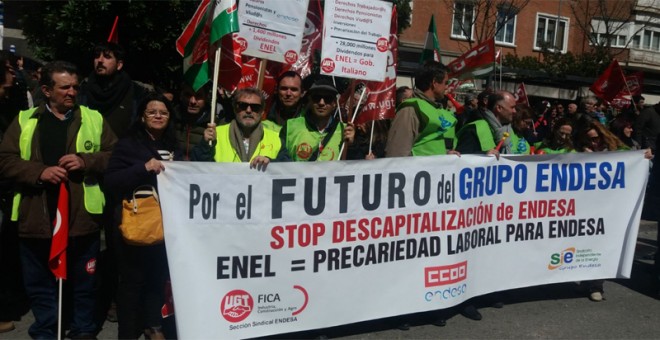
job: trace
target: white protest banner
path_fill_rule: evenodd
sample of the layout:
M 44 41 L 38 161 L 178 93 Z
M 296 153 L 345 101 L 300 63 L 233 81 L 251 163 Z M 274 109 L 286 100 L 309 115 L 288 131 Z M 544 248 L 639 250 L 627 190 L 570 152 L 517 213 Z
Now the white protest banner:
M 240 0 L 239 5 L 239 26 L 240 30 L 237 38 L 245 49 L 242 54 L 293 65 L 297 61 L 301 46 L 309 0 L 266 1 L 262 0 Z
M 334 326 L 396 315 L 452 307 L 472 297 L 496 291 L 550 283 L 630 276 L 649 163 L 640 151 L 535 156 L 491 157 L 473 155 L 394 158 L 366 161 L 293 163 L 271 163 L 265 173 L 250 169 L 247 163 L 226 164 L 195 162 L 170 162 L 158 179 L 179 338 L 245 338 Z M 616 209 L 603 209 L 616 202 Z
M 386 71 L 392 7 L 392 3 L 378 0 L 365 0 L 358 2 L 343 0 L 326 0 L 323 26 L 324 30 L 321 57 L 321 74 L 376 81 L 384 81 Z

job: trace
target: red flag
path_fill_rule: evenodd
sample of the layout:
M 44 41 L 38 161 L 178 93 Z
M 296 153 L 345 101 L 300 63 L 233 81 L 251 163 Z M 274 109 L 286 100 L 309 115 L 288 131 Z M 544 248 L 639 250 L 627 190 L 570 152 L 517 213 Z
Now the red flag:
M 638 71 L 625 77 L 626 81 L 626 87 L 622 90 L 623 94 L 638 95 L 642 95 L 642 91 L 644 75 L 642 71 Z
M 224 36 L 221 40 L 221 57 L 218 81 L 219 85 L 231 92 L 237 89 L 237 86 L 241 79 L 242 75 L 242 59 L 241 52 L 245 49 L 247 42 L 243 39 L 239 37 L 237 33 L 232 33 L 234 34 Z
M 464 79 L 477 77 L 489 73 L 494 69 L 495 57 L 495 50 L 494 37 L 481 43 L 468 51 L 447 65 L 450 71 L 449 78 L 455 78 Z
M 521 82 L 516 90 L 515 94 L 514 92 L 514 96 L 516 99 L 516 103 L 519 104 L 524 104 L 528 106 L 529 106 L 529 102 L 524 83 Z
M 110 42 L 118 44 L 118 32 L 117 28 L 118 20 L 118 16 L 116 16 L 110 33 L 107 41 Z
M 632 103 L 632 101 L 628 98 L 619 95 L 613 99 L 610 104 L 615 108 L 619 109 L 620 110 L 629 107 Z
M 165 300 L 163 305 L 161 308 L 161 314 L 162 318 L 166 318 L 175 314 L 173 296 L 171 282 L 170 280 L 167 280 L 165 284 L 164 292 L 164 296 Z
M 49 259 L 49 267 L 57 279 L 67 279 L 67 272 L 66 251 L 68 243 L 69 221 L 69 194 L 66 186 L 64 182 L 61 182 L 56 213 L 56 216 L 53 222 L 54 228 Z
M 625 79 L 621 68 L 617 60 L 615 58 L 605 71 L 593 84 L 590 89 L 596 96 L 607 101 L 612 101 L 621 90 L 625 88 Z
M 301 50 L 297 59 L 290 67 L 290 70 L 296 71 L 303 78 L 305 78 L 311 74 L 312 70 L 314 51 L 321 49 L 322 35 L 322 13 L 320 0 L 312 0 L 309 4 L 302 41 Z M 287 71 L 284 68 L 282 72 Z
M 375 120 L 390 119 L 394 118 L 395 114 L 396 92 L 396 75 L 398 48 L 397 25 L 397 15 L 395 6 L 392 12 L 389 45 L 389 49 L 385 80 L 381 82 L 372 81 L 354 80 L 354 85 L 348 88 L 358 89 L 355 94 L 350 94 L 350 90 L 343 94 L 340 100 L 344 107 L 348 106 L 350 96 L 354 95 L 356 102 L 360 97 L 361 91 L 367 91 L 364 95 L 362 102 L 364 105 L 353 123 L 360 124 Z M 349 118 L 353 116 L 353 112 L 349 112 Z M 355 103 L 356 106 L 361 103 Z

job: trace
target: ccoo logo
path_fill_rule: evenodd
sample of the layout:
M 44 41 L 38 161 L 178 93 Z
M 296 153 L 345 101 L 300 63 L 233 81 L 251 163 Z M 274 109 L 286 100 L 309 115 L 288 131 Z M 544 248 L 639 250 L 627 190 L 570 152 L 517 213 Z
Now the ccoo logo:
M 254 300 L 250 294 L 243 290 L 233 290 L 226 294 L 221 301 L 221 315 L 228 321 L 234 323 L 239 322 L 247 318 L 253 310 L 254 304 Z

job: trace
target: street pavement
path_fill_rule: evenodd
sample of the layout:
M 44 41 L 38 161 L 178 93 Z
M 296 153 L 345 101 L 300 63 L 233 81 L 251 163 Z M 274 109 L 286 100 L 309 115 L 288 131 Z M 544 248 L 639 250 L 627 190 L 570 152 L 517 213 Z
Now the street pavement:
M 482 321 L 472 321 L 458 314 L 450 316 L 445 327 L 437 327 L 429 324 L 434 317 L 432 313 L 411 314 L 412 326 L 408 332 L 393 328 L 398 324 L 398 319 L 384 319 L 336 327 L 324 330 L 281 335 L 276 338 L 314 338 L 325 335 L 331 338 L 340 337 L 347 339 L 524 339 L 660 339 L 660 300 L 656 299 L 657 291 L 652 273 L 653 261 L 652 256 L 658 248 L 656 242 L 657 228 L 655 222 L 641 221 L 631 279 L 606 280 L 604 289 L 606 301 L 592 303 L 574 282 L 524 288 L 506 292 L 503 298 L 505 305 L 501 310 L 487 306 L 478 306 L 483 317 Z M 17 325 L 17 329 L 8 333 L 0 334 L 0 339 L 29 339 L 27 330 L 33 319 L 29 312 Z M 117 324 L 106 322 L 98 339 L 117 339 Z

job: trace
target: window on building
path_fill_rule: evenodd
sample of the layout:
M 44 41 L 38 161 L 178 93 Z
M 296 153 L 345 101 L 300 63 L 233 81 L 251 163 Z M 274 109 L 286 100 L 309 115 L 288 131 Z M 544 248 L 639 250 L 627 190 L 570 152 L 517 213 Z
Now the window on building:
M 537 18 L 537 30 L 535 40 L 535 49 L 539 49 L 546 48 L 550 50 L 556 50 L 564 52 L 566 51 L 567 39 L 567 21 L 561 18 L 558 25 L 557 17 L 552 17 L 539 15 Z
M 617 34 L 593 33 L 591 33 L 592 39 L 590 42 L 593 46 L 593 41 L 597 41 L 599 45 L 605 46 L 609 42 L 610 47 L 624 48 L 626 47 L 627 37 L 626 35 Z
M 511 44 L 515 43 L 514 39 L 516 22 L 516 10 L 509 7 L 504 8 L 500 8 L 498 11 L 496 29 L 495 41 L 499 43 Z
M 632 39 L 632 44 L 633 48 L 640 48 L 641 42 L 641 36 L 639 35 L 634 35 Z
M 643 49 L 656 51 L 660 51 L 660 31 L 656 31 L 645 29 L 641 32 L 641 36 L 637 34 L 633 39 L 633 47 Z M 637 39 L 637 42 L 634 40 Z
M 454 5 L 454 12 L 452 26 L 452 37 L 457 38 L 466 39 L 470 39 L 472 38 L 474 11 L 474 5 L 466 3 L 456 2 Z

